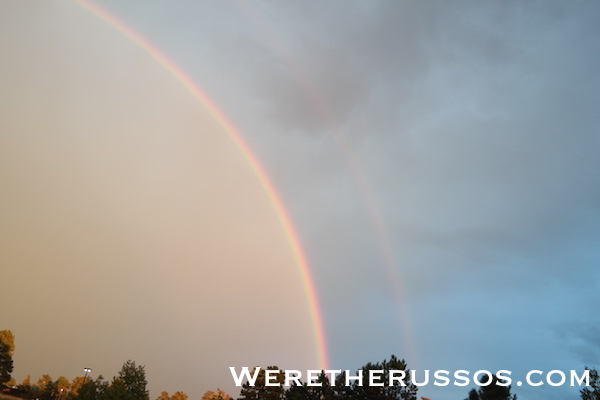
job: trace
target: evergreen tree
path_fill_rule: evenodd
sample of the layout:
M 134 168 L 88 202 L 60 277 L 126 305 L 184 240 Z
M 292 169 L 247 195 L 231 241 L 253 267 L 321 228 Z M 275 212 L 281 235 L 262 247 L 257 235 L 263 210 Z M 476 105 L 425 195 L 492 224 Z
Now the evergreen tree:
M 417 386 L 410 382 L 410 376 L 405 362 L 392 355 L 389 361 L 385 360 L 380 363 L 368 363 L 359 370 L 363 375 L 361 386 L 357 380 L 350 380 L 349 385 L 346 385 L 346 372 L 338 374 L 333 386 L 329 381 L 328 376 L 322 371 L 316 382 L 322 384 L 318 386 L 308 386 L 305 382 L 301 386 L 295 384 L 286 391 L 286 400 L 406 400 L 416 400 Z M 391 371 L 404 371 L 405 377 L 402 382 L 396 381 L 390 387 L 389 382 Z M 369 385 L 369 371 L 378 371 L 374 376 L 380 377 L 375 379 L 375 383 L 382 383 L 382 386 Z M 353 376 L 359 376 L 358 371 Z M 395 372 L 396 378 L 400 372 Z
M 479 395 L 476 389 L 472 389 L 469 393 L 469 395 L 467 399 L 465 400 L 480 400 Z
M 119 376 L 114 378 L 108 390 L 109 396 L 110 399 L 119 400 L 149 400 L 149 393 L 146 387 L 147 385 L 145 374 L 144 366 L 136 366 L 135 362 L 130 360 L 125 362 L 119 374 Z
M 594 369 L 590 369 L 586 367 L 586 370 L 589 370 L 589 387 L 586 387 L 580 391 L 581 397 L 584 400 L 600 400 L 600 377 L 598 371 Z
M 335 400 L 335 392 L 323 370 L 317 377 L 316 383 L 318 383 L 322 386 L 309 386 L 308 384 L 303 382 L 302 385 L 293 384 L 285 393 L 285 398 L 288 400 Z
M 345 373 L 338 376 L 335 387 L 336 393 L 338 398 L 354 400 L 361 400 L 365 399 L 374 400 L 417 400 L 417 386 L 410 382 L 410 375 L 404 360 L 400 360 L 393 354 L 389 361 L 385 360 L 380 363 L 369 363 L 361 368 L 363 376 L 363 384 L 361 387 L 356 380 L 352 381 L 349 386 L 346 386 L 346 377 Z M 405 385 L 399 382 L 395 382 L 394 385 L 389 386 L 389 381 L 390 371 L 404 371 L 406 377 L 403 381 Z M 383 383 L 383 386 L 370 386 L 368 383 L 370 370 L 377 371 L 383 371 L 375 375 L 380 377 L 377 382 Z M 358 370 L 355 375 L 358 375 Z
M 510 393 L 511 387 L 510 385 L 506 386 L 500 385 L 500 380 L 494 375 L 492 375 L 491 382 L 487 384 L 490 381 L 482 382 L 487 385 L 482 385 L 478 391 L 473 388 L 469 393 L 469 397 L 465 400 L 517 400 L 517 396 Z
M 81 379 L 85 380 L 78 389 L 77 394 L 73 399 L 80 400 L 105 400 L 110 398 L 108 391 L 109 384 L 104 381 L 103 377 L 100 375 L 96 380 L 92 380 L 86 377 Z M 74 387 L 75 385 L 75 381 L 79 379 L 74 380 Z
M 266 370 L 279 370 L 279 373 L 271 376 L 276 376 L 276 379 L 270 381 L 272 384 L 276 382 L 280 385 L 274 386 L 266 386 L 266 378 L 265 369 L 261 367 L 254 385 L 250 385 L 249 382 L 245 382 L 242 386 L 239 400 L 281 400 L 285 398 L 285 391 L 283 386 L 285 377 L 284 372 L 276 366 L 268 366 Z

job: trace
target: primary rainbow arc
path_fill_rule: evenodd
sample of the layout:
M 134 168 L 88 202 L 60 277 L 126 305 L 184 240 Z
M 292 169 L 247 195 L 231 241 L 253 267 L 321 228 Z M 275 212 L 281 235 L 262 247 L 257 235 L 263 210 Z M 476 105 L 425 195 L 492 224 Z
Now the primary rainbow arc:
M 323 319 L 314 282 L 305 253 L 302 248 L 300 240 L 281 198 L 265 170 L 242 136 L 225 115 L 198 85 L 173 62 L 149 42 L 115 16 L 88 0 L 72 0 L 123 34 L 145 51 L 175 77 L 196 99 L 197 98 L 229 135 L 252 169 L 272 204 L 279 219 L 290 244 L 294 258 L 299 268 L 309 307 L 312 320 L 320 368 L 325 369 L 329 368 L 329 363 Z

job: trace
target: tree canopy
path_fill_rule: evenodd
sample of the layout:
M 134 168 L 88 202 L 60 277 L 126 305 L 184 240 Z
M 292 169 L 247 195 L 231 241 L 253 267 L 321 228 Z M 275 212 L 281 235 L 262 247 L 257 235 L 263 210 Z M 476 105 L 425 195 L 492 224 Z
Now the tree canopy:
M 219 388 L 216 392 L 211 391 L 207 391 L 203 396 L 201 400 L 232 400 L 232 397 Z
M 581 397 L 584 400 L 600 400 L 600 377 L 598 371 L 595 369 L 590 369 L 586 367 L 586 370 L 589 370 L 589 387 L 586 387 L 580 391 Z
M 0 386 L 4 386 L 8 382 L 11 380 L 11 375 L 13 371 L 13 360 L 12 358 L 15 346 L 14 343 L 14 336 L 10 330 L 2 330 L 0 333 Z
M 365 400 L 416 400 L 417 386 L 410 382 L 410 378 L 405 361 L 393 355 L 389 359 L 376 363 L 368 363 L 359 370 L 363 377 L 361 385 L 358 379 L 354 379 L 345 372 L 336 375 L 335 382 L 330 382 L 328 374 L 323 371 L 316 377 L 315 385 L 310 385 L 306 382 L 300 381 L 300 385 L 294 383 L 288 389 L 284 391 L 285 371 L 280 370 L 279 374 L 272 375 L 271 382 L 281 384 L 276 386 L 265 386 L 265 369 L 260 368 L 255 384 L 251 385 L 246 381 L 242 386 L 239 400 Z M 374 371 L 382 385 L 378 386 L 368 385 L 369 371 Z M 394 380 L 392 385 L 389 384 L 389 378 L 392 370 L 397 374 L 404 372 L 406 378 L 399 380 Z M 266 370 L 279 370 L 276 366 L 266 367 Z M 358 372 L 351 376 L 358 376 Z
M 486 385 L 481 386 L 479 390 L 473 389 L 469 392 L 469 397 L 465 400 L 517 400 L 517 396 L 511 393 L 511 385 L 506 386 L 499 384 L 504 382 L 502 382 L 494 375 L 492 375 L 491 382 L 487 381 L 482 383 L 486 383 Z
M 266 376 L 265 369 L 261 367 L 254 385 L 250 385 L 249 382 L 245 382 L 242 386 L 239 400 L 281 400 L 285 398 L 285 391 L 283 386 L 284 380 L 284 375 L 283 371 L 280 371 L 271 382 L 276 382 L 280 384 L 277 386 L 266 386 Z M 268 366 L 266 370 L 279 370 L 278 366 Z

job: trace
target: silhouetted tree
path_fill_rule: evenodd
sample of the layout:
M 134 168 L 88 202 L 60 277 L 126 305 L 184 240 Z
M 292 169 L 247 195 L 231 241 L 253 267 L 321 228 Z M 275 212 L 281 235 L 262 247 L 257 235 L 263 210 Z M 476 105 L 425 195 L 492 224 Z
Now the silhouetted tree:
M 27 376 L 21 383 L 17 385 L 18 392 L 20 397 L 24 399 L 31 399 L 32 397 L 32 392 L 31 377 L 32 376 L 28 375 Z
M 78 377 L 74 378 L 71 384 L 69 393 L 69 397 L 74 398 L 76 398 L 79 394 L 79 392 L 82 387 L 85 383 L 89 381 L 89 378 L 85 377 Z
M 586 387 L 580 391 L 581 397 L 584 400 L 600 400 L 600 377 L 598 371 L 594 369 L 590 369 L 586 367 L 586 370 L 589 370 L 589 387 L 590 388 Z
M 108 389 L 109 398 L 115 400 L 149 400 L 149 393 L 146 387 L 147 385 L 145 374 L 144 366 L 136 366 L 135 362 L 130 360 L 125 362 L 119 373 L 119 376 L 114 378 Z
M 465 400 L 480 400 L 479 395 L 476 389 L 472 389 L 469 393 L 468 398 Z
M 0 332 L 0 386 L 4 386 L 7 382 L 11 380 L 11 376 L 13 369 L 13 360 L 12 358 L 14 350 L 14 336 L 10 330 L 4 330 Z
M 338 374 L 333 386 L 328 377 L 323 370 L 315 382 L 322 384 L 318 386 L 310 386 L 305 383 L 301 386 L 295 384 L 286 391 L 286 400 L 401 400 L 416 400 L 417 388 L 410 380 L 410 375 L 404 360 L 400 360 L 392 354 L 389 361 L 385 360 L 380 363 L 368 363 L 359 370 L 362 374 L 362 386 L 358 380 L 350 379 L 349 385 L 346 385 L 346 372 Z M 390 371 L 404 371 L 405 377 L 401 382 L 395 380 L 393 385 L 389 386 Z M 379 377 L 375 382 L 383 384 L 379 386 L 369 386 L 369 371 L 380 371 L 374 375 Z M 359 376 L 358 371 L 352 376 Z M 398 377 L 399 372 L 395 372 Z
M 133 400 L 133 397 L 129 394 L 126 386 L 124 380 L 119 377 L 115 377 L 111 383 L 108 389 L 108 398 L 116 400 Z
M 499 385 L 500 381 L 495 375 L 492 375 L 491 382 L 484 386 L 482 385 L 479 390 L 472 389 L 469 393 L 467 400 L 517 400 L 517 396 L 510 393 L 511 387 L 510 385 L 506 386 Z M 483 383 L 488 383 L 489 381 L 481 382 Z
M 417 386 L 410 382 L 410 375 L 404 360 L 400 360 L 393 354 L 389 361 L 385 360 L 380 363 L 369 363 L 361 368 L 363 376 L 363 384 L 361 387 L 356 380 L 352 381 L 349 386 L 345 385 L 346 377 L 345 373 L 341 374 L 336 381 L 335 389 L 338 396 L 344 399 L 355 400 L 361 400 L 365 399 L 374 400 L 417 400 Z M 404 387 L 400 382 L 395 382 L 394 385 L 389 386 L 389 377 L 392 370 L 405 371 Z M 383 386 L 372 386 L 368 385 L 369 373 L 372 370 L 384 371 L 376 375 L 381 377 L 378 381 L 384 383 Z
M 84 380 L 78 382 L 83 382 L 77 391 L 77 395 L 72 399 L 81 400 L 106 400 L 110 399 L 109 391 L 109 387 L 108 383 L 104 380 L 101 374 L 96 380 L 92 380 L 86 377 L 82 379 Z
M 58 389 L 57 382 L 50 379 L 50 380 L 46 382 L 44 388 L 39 391 L 38 396 L 39 400 L 52 400 L 57 398 L 58 393 Z
M 276 379 L 272 379 L 270 383 L 280 383 L 276 386 L 265 386 L 265 379 L 266 375 L 264 369 L 260 368 L 257 378 L 254 385 L 250 385 L 249 382 L 245 382 L 242 386 L 239 400 L 281 400 L 285 398 L 285 391 L 283 386 L 285 377 L 283 372 L 276 366 L 270 366 L 265 369 L 267 370 L 279 370 L 279 373 L 271 376 L 276 376 Z
M 335 400 L 335 392 L 329 381 L 327 375 L 325 375 L 324 371 L 321 371 L 317 378 L 316 382 L 322 386 L 309 386 L 304 381 L 301 386 L 294 384 L 287 389 L 285 396 L 287 400 Z
M 56 396 L 57 392 L 57 384 L 52 379 L 50 375 L 46 374 L 39 378 L 37 382 L 32 388 L 36 398 L 38 398 L 41 400 L 51 400 Z

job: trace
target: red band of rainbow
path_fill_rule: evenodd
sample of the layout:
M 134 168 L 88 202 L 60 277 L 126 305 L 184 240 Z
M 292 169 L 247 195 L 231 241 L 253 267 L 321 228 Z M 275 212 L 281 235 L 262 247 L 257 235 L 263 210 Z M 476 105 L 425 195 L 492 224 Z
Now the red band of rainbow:
M 114 28 L 132 41 L 146 52 L 169 72 L 206 108 L 229 135 L 252 169 L 267 195 L 281 223 L 290 244 L 293 255 L 300 272 L 308 303 L 312 321 L 317 350 L 317 356 L 320 368 L 327 369 L 329 365 L 324 325 L 314 282 L 305 253 L 291 219 L 275 187 L 250 147 L 226 116 L 193 80 L 168 58 L 149 42 L 115 16 L 88 0 L 72 0 Z

